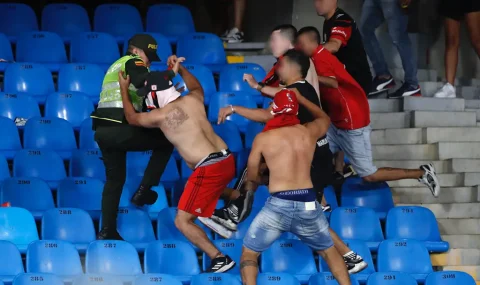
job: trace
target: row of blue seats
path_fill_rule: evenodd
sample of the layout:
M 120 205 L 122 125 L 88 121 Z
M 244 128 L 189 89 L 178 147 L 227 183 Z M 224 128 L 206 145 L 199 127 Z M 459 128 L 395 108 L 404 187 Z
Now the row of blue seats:
M 145 31 L 139 11 L 133 6 L 126 4 L 102 4 L 96 8 L 93 21 L 93 31 L 109 33 L 121 41 L 127 36 Z M 91 31 L 90 20 L 86 10 L 80 5 L 68 3 L 47 4 L 43 9 L 41 17 L 41 30 L 58 33 L 67 41 L 73 36 L 78 33 Z M 149 7 L 146 17 L 146 31 L 165 34 L 172 43 L 177 41 L 178 36 L 195 32 L 195 27 L 190 11 L 184 6 L 172 4 L 157 4 Z M 36 15 L 32 8 L 25 4 L 15 3 L 2 3 L 0 7 L 0 30 L 7 34 L 13 42 L 21 33 L 32 31 L 38 31 L 39 27 Z

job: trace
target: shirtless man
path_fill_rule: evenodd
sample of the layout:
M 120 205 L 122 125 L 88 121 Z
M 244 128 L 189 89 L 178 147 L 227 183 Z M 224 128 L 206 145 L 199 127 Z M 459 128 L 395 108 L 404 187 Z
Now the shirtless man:
M 202 229 L 194 223 L 197 217 L 210 217 L 213 213 L 219 198 L 227 184 L 234 178 L 235 170 L 234 158 L 224 141 L 214 133 L 213 129 L 206 116 L 204 105 L 204 93 L 199 81 L 180 64 L 185 59 L 172 56 L 168 60 L 168 64 L 181 75 L 190 93 L 186 96 L 180 98 L 180 93 L 173 91 L 171 82 L 160 73 L 153 72 L 147 77 L 146 86 L 149 91 L 149 99 L 154 101 L 156 108 L 149 112 L 137 113 L 134 108 L 128 95 L 129 77 L 124 78 L 124 74 L 120 71 L 119 79 L 125 116 L 129 124 L 149 128 L 160 128 L 167 138 L 176 148 L 189 167 L 194 170 L 188 180 L 179 202 L 175 225 L 185 236 L 189 241 L 207 254 L 212 260 L 211 267 L 206 271 L 217 273 L 226 272 L 235 266 L 235 262 L 228 256 L 223 255 L 213 244 Z
M 243 285 L 256 285 L 258 270 L 258 258 L 261 253 L 269 248 L 271 244 L 285 232 L 292 232 L 304 243 L 320 254 L 324 258 L 337 281 L 341 285 L 351 285 L 346 266 L 342 257 L 335 248 L 329 233 L 329 225 L 320 205 L 316 200 L 316 195 L 310 175 L 310 170 L 316 147 L 317 140 L 326 134 L 330 123 L 328 116 L 316 105 L 300 95 L 300 93 L 285 89 L 276 95 L 272 106 L 273 118 L 267 122 L 265 130 L 255 137 L 247 165 L 247 177 L 245 185 L 246 192 L 255 191 L 260 181 L 259 168 L 264 159 L 270 172 L 269 189 L 271 196 L 260 212 L 255 218 L 245 236 L 240 266 Z M 315 119 L 309 123 L 301 125 L 297 115 L 299 107 L 298 101 L 310 111 Z

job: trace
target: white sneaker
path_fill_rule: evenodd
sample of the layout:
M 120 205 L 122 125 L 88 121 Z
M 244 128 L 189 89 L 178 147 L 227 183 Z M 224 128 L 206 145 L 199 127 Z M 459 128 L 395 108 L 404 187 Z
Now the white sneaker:
M 211 219 L 210 218 L 198 217 L 199 221 L 212 230 L 221 236 L 225 239 L 230 239 L 233 233 L 233 232 L 229 230 L 223 226 L 217 223 Z
M 424 175 L 420 178 L 418 180 L 424 184 L 429 188 L 432 193 L 433 196 L 437 198 L 439 196 L 440 192 L 440 186 L 436 172 L 434 167 L 433 164 L 426 164 L 428 165 L 423 165 L 419 168 L 425 171 Z
M 456 98 L 456 88 L 452 85 L 450 83 L 446 83 L 441 89 L 437 91 L 434 95 L 435 98 Z
M 225 33 L 221 36 L 222 40 L 228 43 L 239 43 L 244 41 L 244 34 L 237 28 L 232 28 L 232 29 Z

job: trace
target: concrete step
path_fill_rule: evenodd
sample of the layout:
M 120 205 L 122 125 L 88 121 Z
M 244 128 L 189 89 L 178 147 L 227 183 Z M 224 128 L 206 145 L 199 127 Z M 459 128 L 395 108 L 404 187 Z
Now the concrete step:
M 464 176 L 464 185 L 467 186 L 475 186 L 480 185 L 480 173 L 465 173 Z
M 480 109 L 480 100 L 476 99 L 471 99 L 469 100 L 465 100 L 465 108 L 468 109 Z
M 466 109 L 464 110 L 470 112 L 475 112 L 476 114 L 476 118 L 478 123 L 480 120 L 480 109 Z
M 465 99 L 480 99 L 480 86 L 460 86 L 458 87 L 457 88 L 457 96 L 461 97 Z
M 417 72 L 417 77 L 418 81 L 422 82 L 423 81 L 432 81 L 434 82 L 438 80 L 438 74 L 437 70 L 431 69 L 418 69 Z M 395 80 L 399 82 L 396 83 L 399 85 L 400 81 L 404 81 L 404 70 L 401 68 L 395 68 L 390 70 L 391 73 Z
M 480 159 L 480 142 L 438 142 L 438 148 L 439 156 L 440 160 L 456 158 Z
M 440 204 L 422 204 L 418 205 L 428 208 L 435 214 L 436 219 L 445 218 L 453 219 L 474 218 L 480 218 L 480 203 L 458 203 Z M 398 204 L 401 205 L 406 205 L 411 206 L 411 204 Z
M 461 127 L 476 126 L 476 113 L 472 112 L 442 112 L 420 111 L 414 111 L 412 118 L 412 127 Z
M 475 173 L 475 172 L 479 173 L 480 171 L 480 159 L 452 159 L 452 163 L 451 164 L 452 168 L 452 172 L 459 173 L 466 172 L 470 172 Z
M 376 160 L 438 160 L 438 146 L 434 144 L 419 144 L 415 145 L 373 145 L 372 150 L 373 158 Z
M 442 187 L 440 195 L 437 199 L 432 195 L 430 191 L 425 191 L 426 187 L 394 187 L 392 189 L 391 188 L 395 203 L 402 204 L 439 204 L 462 203 L 471 203 L 480 202 L 480 192 L 478 191 L 478 187 Z
M 443 235 L 442 238 L 444 241 L 448 241 L 450 244 L 450 248 L 471 249 L 480 249 L 480 235 Z
M 480 264 L 480 249 L 450 249 L 448 252 L 439 254 L 431 254 L 431 260 L 433 266 L 473 266 Z
M 439 224 L 440 233 L 443 235 L 480 235 L 480 219 L 436 219 Z
M 443 161 L 437 160 L 438 161 L 425 160 L 421 161 L 417 160 L 374 160 L 374 165 L 378 167 L 378 168 L 383 167 L 401 168 L 406 169 L 417 169 L 421 166 L 432 162 L 434 166 L 437 173 L 451 173 L 451 161 L 447 160 L 441 160 Z
M 464 186 L 464 174 L 458 173 L 454 174 L 436 174 L 439 180 L 440 186 L 445 187 L 460 187 Z M 388 184 L 391 188 L 402 187 L 421 187 L 425 189 L 426 193 L 430 193 L 429 189 L 422 183 L 415 179 L 405 179 L 403 180 L 393 181 L 389 181 Z
M 381 129 L 402 128 L 410 128 L 410 119 L 411 117 L 409 112 L 398 112 L 396 113 L 371 113 L 371 125 L 372 129 Z
M 424 81 L 419 83 L 421 88 L 422 96 L 425 97 L 433 97 L 433 95 L 445 84 L 441 82 L 428 81 Z
M 472 265 L 474 266 L 444 266 L 442 267 L 442 271 L 458 271 L 465 272 L 469 274 L 476 280 L 477 284 L 478 285 L 480 284 L 480 274 L 480 266 L 476 265 Z
M 372 113 L 388 113 L 401 112 L 402 110 L 402 100 L 382 99 L 369 99 L 370 111 Z
M 424 97 L 404 97 L 403 108 L 404 111 L 440 111 L 444 112 L 459 111 L 465 111 L 465 100 L 461 98 L 445 99 L 432 98 Z
M 449 142 L 480 142 L 480 127 L 453 127 L 437 128 L 431 127 L 433 128 L 426 128 L 426 143 Z
M 395 145 L 404 144 L 420 144 L 424 143 L 423 135 L 424 133 L 421 128 L 405 128 L 401 129 L 390 129 L 376 130 L 372 131 L 371 136 L 371 141 L 372 145 L 382 145 L 397 144 Z

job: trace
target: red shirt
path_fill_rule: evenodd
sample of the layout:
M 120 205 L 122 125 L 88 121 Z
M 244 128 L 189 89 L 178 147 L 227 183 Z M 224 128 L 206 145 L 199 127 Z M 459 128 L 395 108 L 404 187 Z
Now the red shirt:
M 262 82 L 267 86 L 275 87 L 279 87 L 280 83 L 280 80 L 277 74 L 276 75 L 277 70 L 279 67 L 279 62 L 282 58 L 284 56 L 278 57 L 277 62 L 276 62 L 263 80 Z
M 344 65 L 333 55 L 320 44 L 312 58 L 318 76 L 331 77 L 336 79 L 338 83 L 338 88 L 333 88 L 323 87 L 320 83 L 320 94 L 322 106 L 330 117 L 332 123 L 339 129 L 352 130 L 368 126 L 370 123 L 370 115 L 369 104 L 366 95 L 361 87 L 346 70 Z

